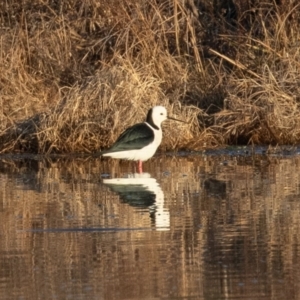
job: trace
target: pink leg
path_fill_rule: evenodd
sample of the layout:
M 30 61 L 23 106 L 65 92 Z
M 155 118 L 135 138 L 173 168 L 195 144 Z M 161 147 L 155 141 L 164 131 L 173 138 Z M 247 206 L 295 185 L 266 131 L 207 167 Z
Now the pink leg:
M 142 166 L 142 162 L 140 159 L 138 162 L 138 171 L 140 174 L 143 173 Z

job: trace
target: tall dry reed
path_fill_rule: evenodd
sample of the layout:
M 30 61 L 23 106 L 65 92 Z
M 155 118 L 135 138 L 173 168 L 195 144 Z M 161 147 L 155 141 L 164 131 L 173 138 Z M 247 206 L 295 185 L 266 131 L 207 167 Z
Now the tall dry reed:
M 93 152 L 110 145 L 120 132 L 126 127 L 144 119 L 146 111 L 153 105 L 161 104 L 166 106 L 170 114 L 188 120 L 188 124 L 165 124 L 166 132 L 162 148 L 167 149 L 183 148 L 194 149 L 240 143 L 267 144 L 298 144 L 300 139 L 299 110 L 299 60 L 300 4 L 293 0 L 271 1 L 200 1 L 160 0 L 142 1 L 125 0 L 103 1 L 89 0 L 85 1 L 73 0 L 66 2 L 13 0 L 0 4 L 1 39 L 0 58 L 0 88 L 1 92 L 0 129 L 0 152 L 66 153 L 71 152 Z

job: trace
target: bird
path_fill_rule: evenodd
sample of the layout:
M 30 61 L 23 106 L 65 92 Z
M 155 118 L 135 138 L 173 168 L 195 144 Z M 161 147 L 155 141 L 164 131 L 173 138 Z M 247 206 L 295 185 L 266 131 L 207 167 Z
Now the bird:
M 186 123 L 184 121 L 176 119 L 167 115 L 167 109 L 163 106 L 154 106 L 148 111 L 145 122 L 136 124 L 128 128 L 119 136 L 115 142 L 109 149 L 99 152 L 98 155 L 105 157 L 112 157 L 110 158 L 129 160 L 138 161 L 138 169 L 139 173 L 143 173 L 142 162 L 147 160 L 154 155 L 162 140 L 162 130 L 161 126 L 162 122 L 168 119 Z

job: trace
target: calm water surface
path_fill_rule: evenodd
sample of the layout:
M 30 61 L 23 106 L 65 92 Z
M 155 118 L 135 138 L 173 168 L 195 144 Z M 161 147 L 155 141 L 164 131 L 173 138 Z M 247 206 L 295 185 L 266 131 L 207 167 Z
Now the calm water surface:
M 184 156 L 157 156 L 144 164 L 144 174 L 134 174 L 133 163 L 99 159 L 18 157 L 14 159 L 0 156 L 0 299 L 152 299 L 300 299 L 300 154 L 268 156 L 257 152 L 254 156 L 240 150 L 229 153 L 221 152 Z

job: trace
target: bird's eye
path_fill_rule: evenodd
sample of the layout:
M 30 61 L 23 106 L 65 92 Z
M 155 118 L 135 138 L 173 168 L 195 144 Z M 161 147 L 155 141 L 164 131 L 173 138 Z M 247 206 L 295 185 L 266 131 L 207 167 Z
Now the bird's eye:
M 163 115 L 163 113 L 159 114 L 162 115 Z

